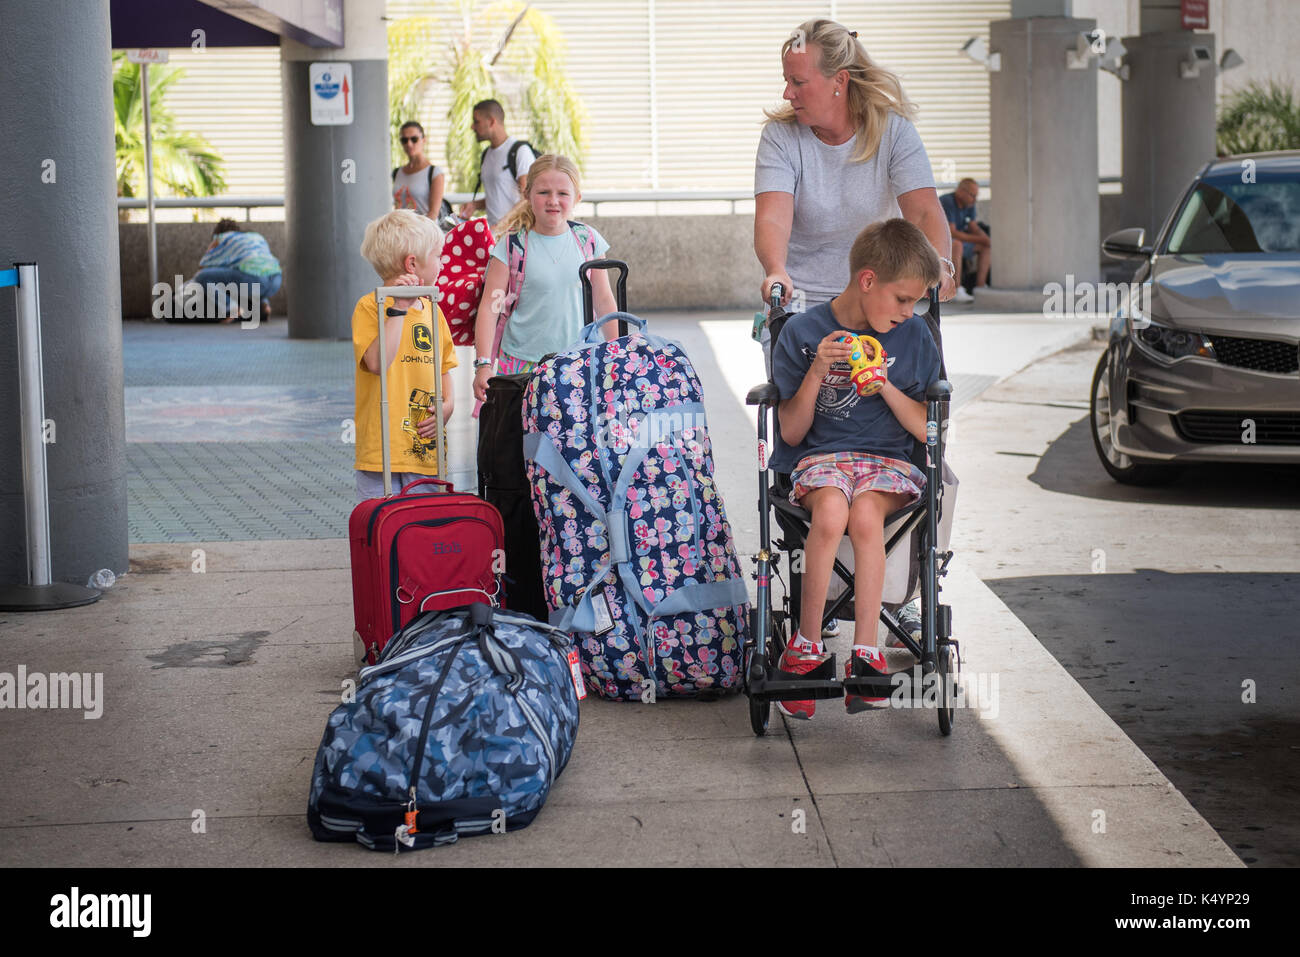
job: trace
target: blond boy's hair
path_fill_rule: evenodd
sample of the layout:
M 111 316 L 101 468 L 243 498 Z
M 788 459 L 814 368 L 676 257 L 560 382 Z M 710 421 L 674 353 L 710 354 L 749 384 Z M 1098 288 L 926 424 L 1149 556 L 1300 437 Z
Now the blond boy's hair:
M 407 256 L 414 255 L 423 261 L 430 253 L 440 252 L 444 241 L 442 231 L 433 220 L 410 209 L 399 209 L 390 212 L 368 224 L 360 249 L 361 254 L 384 281 L 405 273 L 403 263 Z
M 856 237 L 850 252 L 849 262 L 851 275 L 856 278 L 863 269 L 871 269 L 880 282 L 889 283 L 901 279 L 922 279 L 927 287 L 938 285 L 941 279 L 939 256 L 922 231 L 906 219 L 896 218 L 871 224 Z

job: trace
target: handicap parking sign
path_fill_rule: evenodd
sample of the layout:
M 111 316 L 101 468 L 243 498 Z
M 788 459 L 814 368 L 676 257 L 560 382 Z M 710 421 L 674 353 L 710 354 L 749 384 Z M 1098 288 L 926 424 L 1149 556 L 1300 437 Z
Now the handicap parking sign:
M 309 64 L 309 79 L 311 110 L 311 121 L 313 125 L 344 125 L 353 123 L 353 106 L 354 92 L 352 84 L 352 67 L 350 63 L 333 61 Z

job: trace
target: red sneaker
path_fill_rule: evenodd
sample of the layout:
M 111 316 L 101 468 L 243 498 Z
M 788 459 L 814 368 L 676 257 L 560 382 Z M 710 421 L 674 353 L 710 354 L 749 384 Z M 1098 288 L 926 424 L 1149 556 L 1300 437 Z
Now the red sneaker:
M 788 645 L 778 662 L 778 670 L 786 674 L 802 676 L 816 670 L 827 662 L 829 655 L 825 653 L 812 653 L 796 651 Z M 775 702 L 777 708 L 784 716 L 805 720 L 811 719 L 815 711 L 815 700 L 779 700 Z
M 888 674 L 888 667 L 880 648 L 855 645 L 846 664 L 845 679 Z M 845 693 L 845 710 L 852 715 L 867 710 L 887 707 L 890 700 L 886 697 L 866 697 Z

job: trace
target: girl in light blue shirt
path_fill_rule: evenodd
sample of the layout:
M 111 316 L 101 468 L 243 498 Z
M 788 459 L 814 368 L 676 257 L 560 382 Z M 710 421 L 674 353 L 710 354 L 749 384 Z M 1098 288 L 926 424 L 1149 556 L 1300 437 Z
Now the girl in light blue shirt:
M 489 378 L 495 373 L 511 374 L 531 371 L 543 356 L 567 350 L 580 338 L 583 326 L 595 317 L 584 316 L 578 270 L 584 261 L 604 256 L 609 245 L 594 228 L 570 220 L 571 211 L 580 200 L 579 173 L 572 159 L 547 153 L 534 161 L 527 177 L 523 199 L 503 221 L 504 233 L 493 249 L 486 274 L 475 327 L 476 350 L 474 392 L 479 404 L 486 399 Z M 592 277 L 595 316 L 604 316 L 618 309 L 604 270 Z M 617 334 L 617 327 L 611 323 L 605 331 L 607 339 Z

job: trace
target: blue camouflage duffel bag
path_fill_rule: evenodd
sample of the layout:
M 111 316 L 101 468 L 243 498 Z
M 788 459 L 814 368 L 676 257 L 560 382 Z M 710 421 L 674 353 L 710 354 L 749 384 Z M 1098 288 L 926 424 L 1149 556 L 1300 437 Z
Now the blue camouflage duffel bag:
M 690 359 L 678 343 L 646 333 L 644 319 L 617 312 L 637 332 L 605 342 L 596 323 L 584 328 L 584 344 L 539 363 L 524 398 L 524 452 L 540 532 L 543 576 L 551 623 L 574 635 L 589 689 L 608 699 L 649 701 L 662 696 L 710 696 L 739 690 L 750 603 L 717 485 L 700 384 Z
M 378 663 L 361 670 L 354 700 L 337 708 L 329 718 L 315 762 L 308 804 L 308 823 L 316 840 L 356 841 L 374 850 L 417 849 L 455 842 L 461 834 L 499 833 L 527 826 L 538 813 L 571 754 L 578 727 L 577 657 L 566 634 L 531 618 L 475 604 L 466 608 L 427 612 L 409 623 L 385 648 Z

